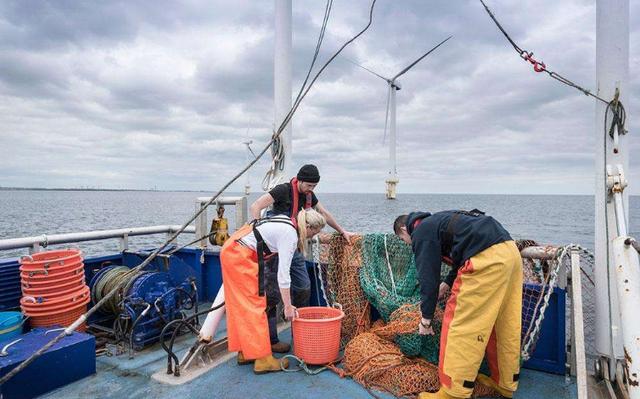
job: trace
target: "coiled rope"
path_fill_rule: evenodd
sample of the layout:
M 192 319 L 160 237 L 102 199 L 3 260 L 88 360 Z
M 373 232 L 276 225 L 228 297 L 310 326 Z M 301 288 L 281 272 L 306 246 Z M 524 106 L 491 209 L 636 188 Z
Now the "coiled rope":
M 121 304 L 126 290 L 117 288 L 127 286 L 136 275 L 131 269 L 125 266 L 119 266 L 105 272 L 95 283 L 91 289 L 91 298 L 94 303 L 98 303 L 113 290 L 117 291 L 116 295 L 111 296 L 100 309 L 102 311 L 111 314 L 119 314 L 121 309 Z

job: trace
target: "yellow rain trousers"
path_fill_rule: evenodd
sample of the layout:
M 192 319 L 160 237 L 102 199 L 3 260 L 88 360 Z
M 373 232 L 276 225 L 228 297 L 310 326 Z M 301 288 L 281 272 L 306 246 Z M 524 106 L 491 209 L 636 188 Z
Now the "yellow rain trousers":
M 522 260 L 514 241 L 506 241 L 492 246 L 472 257 L 459 270 L 451 290 L 451 294 L 446 306 L 442 327 L 439 360 L 439 373 L 442 390 L 452 396 L 462 398 L 470 397 L 474 387 L 479 367 L 486 352 L 492 379 L 501 387 L 513 392 L 517 389 L 520 364 L 520 348 L 522 293 Z
M 258 281 L 259 269 L 256 251 L 240 244 L 237 240 L 243 237 L 252 231 L 252 227 L 248 224 L 239 229 L 225 242 L 220 255 L 225 297 L 225 308 L 227 316 L 228 351 L 242 352 L 244 359 L 250 360 L 262 358 L 272 354 L 266 312 L 266 296 L 259 296 L 259 288 Z

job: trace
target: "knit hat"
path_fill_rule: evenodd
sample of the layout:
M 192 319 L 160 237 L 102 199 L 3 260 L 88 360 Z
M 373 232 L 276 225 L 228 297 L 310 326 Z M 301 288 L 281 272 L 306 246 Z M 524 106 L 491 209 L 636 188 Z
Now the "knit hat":
M 318 168 L 314 165 L 310 164 L 305 164 L 307 165 L 302 166 L 298 172 L 296 178 L 297 176 L 298 181 L 306 182 L 311 183 L 318 183 L 320 179 Z

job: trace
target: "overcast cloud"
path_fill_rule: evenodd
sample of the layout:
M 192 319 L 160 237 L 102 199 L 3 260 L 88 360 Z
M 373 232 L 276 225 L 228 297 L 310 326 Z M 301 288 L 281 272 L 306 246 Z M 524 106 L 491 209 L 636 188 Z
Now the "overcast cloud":
M 242 142 L 248 132 L 256 150 L 268 142 L 273 124 L 273 1 L 116 1 L 104 2 L 3 0 L 0 7 L 0 186 L 137 188 L 180 189 L 215 191 L 243 166 L 246 153 Z M 399 192 L 462 193 L 593 193 L 594 178 L 594 100 L 535 71 L 514 52 L 476 0 L 377 1 L 372 28 L 343 53 L 383 75 L 391 77 L 425 51 L 449 35 L 455 37 L 401 78 L 402 90 L 398 92 L 398 150 Z M 388 148 L 382 143 L 386 100 L 386 83 L 339 57 L 316 84 L 294 118 L 294 169 L 306 162 L 317 163 L 322 175 L 321 192 L 383 192 L 388 165 Z M 595 89 L 595 0 L 487 0 L 489 5 L 520 47 L 531 50 L 553 70 L 590 89 Z M 310 61 L 324 13 L 323 0 L 294 0 L 294 90 L 296 94 Z M 638 47 L 640 16 L 636 4 L 631 4 L 630 72 L 628 114 L 632 193 L 640 194 L 638 173 L 640 65 Z M 336 0 L 321 53 L 321 62 L 366 24 L 369 2 Z M 265 158 L 251 172 L 252 187 L 257 190 L 269 160 Z M 241 190 L 243 179 L 231 188 Z

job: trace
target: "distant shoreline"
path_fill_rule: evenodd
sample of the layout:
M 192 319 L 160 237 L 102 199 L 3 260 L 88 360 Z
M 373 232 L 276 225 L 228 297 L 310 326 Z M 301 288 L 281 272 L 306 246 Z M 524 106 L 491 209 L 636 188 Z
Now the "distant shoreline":
M 123 189 L 95 188 L 53 188 L 31 187 L 4 187 L 0 186 L 0 191 L 46 191 L 69 192 L 148 192 L 169 193 L 174 192 L 178 193 L 182 192 L 187 193 L 208 193 L 211 191 L 203 190 L 196 190 L 176 189 L 172 190 L 160 189 L 135 189 L 131 188 Z M 402 193 L 408 195 L 445 195 L 488 196 L 589 196 L 593 197 L 593 194 L 543 194 L 519 193 L 515 194 L 511 193 L 495 193 L 491 194 L 481 193 Z M 372 194 L 383 194 L 374 192 L 370 193 L 366 192 L 322 192 L 322 195 L 333 194 L 363 194 L 367 195 Z M 243 195 L 243 193 L 237 192 L 230 192 L 226 195 Z M 630 194 L 631 197 L 638 197 L 638 194 Z M 250 194 L 257 194 L 257 191 Z
M 205 191 L 193 190 L 170 190 L 148 189 L 120 189 L 98 188 L 49 188 L 27 187 L 0 187 L 0 191 L 104 191 L 127 192 L 203 192 Z

